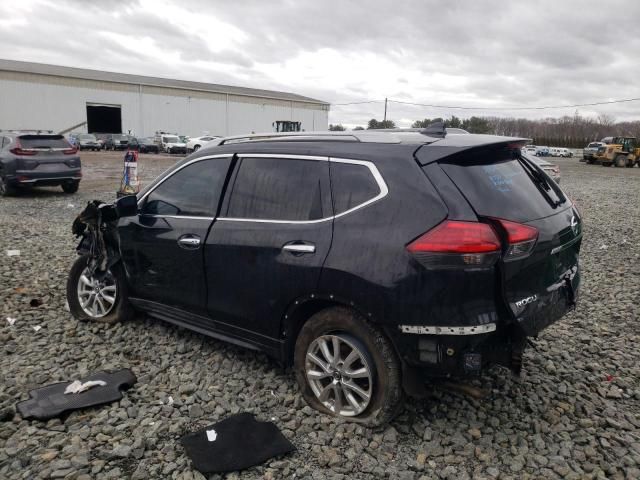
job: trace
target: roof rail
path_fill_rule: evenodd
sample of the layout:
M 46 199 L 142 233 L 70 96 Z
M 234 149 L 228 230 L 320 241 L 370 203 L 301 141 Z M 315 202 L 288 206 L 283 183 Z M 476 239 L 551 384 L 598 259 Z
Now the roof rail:
M 324 131 L 302 132 L 267 133 L 241 135 L 226 137 L 210 142 L 211 143 L 216 142 L 215 145 L 222 145 L 260 141 L 331 141 L 354 142 L 387 143 L 431 143 L 440 139 L 434 135 L 424 135 L 420 129 L 371 129 L 373 130 L 343 131 Z

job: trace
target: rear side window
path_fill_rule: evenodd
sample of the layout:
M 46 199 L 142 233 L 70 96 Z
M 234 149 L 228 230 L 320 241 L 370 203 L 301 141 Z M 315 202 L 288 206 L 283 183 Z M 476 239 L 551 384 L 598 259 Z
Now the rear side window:
M 25 149 L 48 148 L 69 148 L 69 143 L 63 136 L 59 135 L 23 135 L 19 137 L 20 145 Z
M 369 169 L 363 165 L 344 163 L 332 160 L 330 165 L 331 171 L 331 177 L 332 195 L 335 215 L 341 214 L 374 198 L 381 192 L 378 184 Z
M 183 168 L 163 182 L 149 194 L 142 210 L 142 214 L 161 215 L 198 216 L 215 216 L 218 203 L 230 162 L 230 158 L 220 158 L 196 162 Z
M 306 221 L 320 219 L 331 215 L 323 206 L 330 193 L 323 188 L 328 182 L 328 162 L 312 160 L 268 158 L 242 158 L 230 197 L 227 216 L 233 218 L 291 221 Z
M 465 163 L 463 159 L 456 163 L 441 163 L 440 165 L 468 200 L 478 215 L 496 217 L 511 220 L 524 222 L 538 219 L 553 215 L 569 204 L 554 208 L 545 198 L 534 182 L 528 175 L 519 161 L 514 159 L 498 161 L 494 163 Z

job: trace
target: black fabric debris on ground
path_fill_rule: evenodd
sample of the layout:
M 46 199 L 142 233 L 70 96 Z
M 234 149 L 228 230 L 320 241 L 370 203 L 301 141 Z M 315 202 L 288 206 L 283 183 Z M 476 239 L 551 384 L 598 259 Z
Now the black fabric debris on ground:
M 74 394 L 64 394 L 65 388 L 73 382 L 60 382 L 35 389 L 29 392 L 30 398 L 17 404 L 16 408 L 22 417 L 26 419 L 48 420 L 69 411 L 110 403 L 122 399 L 122 389 L 127 389 L 137 382 L 137 378 L 130 369 L 122 369 L 114 372 L 96 372 L 81 380 L 83 382 L 100 380 L 106 382 L 106 386 L 97 386 L 83 392 Z
M 228 472 L 241 470 L 261 463 L 270 458 L 288 453 L 295 450 L 294 445 L 285 438 L 276 425 L 270 422 L 259 422 L 251 413 L 241 413 L 229 417 L 217 423 L 208 426 L 196 432 L 185 435 L 181 438 L 181 442 L 192 461 L 195 468 L 202 473 Z

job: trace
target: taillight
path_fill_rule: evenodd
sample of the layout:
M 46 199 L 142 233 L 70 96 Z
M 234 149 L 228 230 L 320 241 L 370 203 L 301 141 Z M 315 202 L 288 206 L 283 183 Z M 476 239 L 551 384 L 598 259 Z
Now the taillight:
M 68 155 L 74 154 L 77 153 L 77 148 L 75 147 L 69 147 L 71 148 L 64 149 L 62 152 L 63 154 Z
M 501 225 L 507 237 L 508 246 L 504 255 L 504 261 L 519 259 L 528 256 L 531 252 L 536 244 L 539 232 L 537 228 L 522 224 L 501 219 L 492 219 Z
M 12 154 L 20 156 L 36 155 L 37 151 L 32 149 L 25 149 L 21 146 L 20 142 L 17 138 L 15 142 L 15 147 L 11 148 L 10 151 Z
M 492 227 L 485 223 L 446 220 L 409 244 L 406 248 L 421 264 L 427 268 L 439 269 L 456 268 L 484 268 L 492 266 L 500 256 L 501 248 L 500 240 Z

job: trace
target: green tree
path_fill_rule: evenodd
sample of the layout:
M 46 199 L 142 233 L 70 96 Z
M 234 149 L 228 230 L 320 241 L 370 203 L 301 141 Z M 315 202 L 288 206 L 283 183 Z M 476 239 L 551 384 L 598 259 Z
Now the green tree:
M 488 119 L 481 117 L 472 116 L 471 118 L 465 119 L 462 123 L 462 128 L 470 132 L 470 133 L 481 134 L 492 133 L 492 127 Z
M 450 119 L 445 122 L 446 126 L 446 127 L 455 128 L 462 128 L 462 120 L 454 115 L 452 115 Z
M 330 124 L 329 127 L 329 131 L 344 131 L 347 129 L 341 124 L 334 124 L 336 125 Z
M 396 128 L 395 122 L 391 121 L 393 120 L 389 120 L 377 121 L 376 119 L 372 119 L 368 122 L 368 126 L 367 129 L 387 129 Z

